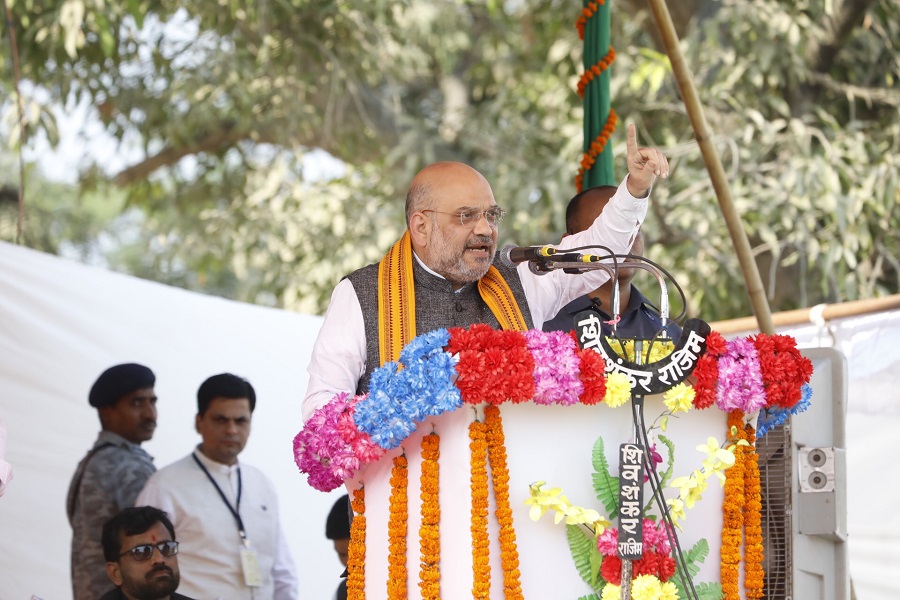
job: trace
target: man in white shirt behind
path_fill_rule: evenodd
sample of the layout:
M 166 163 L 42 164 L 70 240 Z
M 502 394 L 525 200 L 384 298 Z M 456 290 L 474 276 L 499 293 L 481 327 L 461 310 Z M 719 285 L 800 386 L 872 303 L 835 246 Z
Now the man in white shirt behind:
M 258 469 L 237 460 L 248 439 L 256 397 L 252 386 L 244 379 L 227 372 L 208 378 L 198 389 L 198 410 L 195 426 L 203 441 L 186 457 L 156 472 L 148 481 L 135 504 L 155 506 L 166 512 L 175 526 L 180 544 L 179 559 L 182 580 L 179 592 L 199 600 L 294 600 L 298 597 L 296 569 L 281 527 L 276 492 L 270 480 Z

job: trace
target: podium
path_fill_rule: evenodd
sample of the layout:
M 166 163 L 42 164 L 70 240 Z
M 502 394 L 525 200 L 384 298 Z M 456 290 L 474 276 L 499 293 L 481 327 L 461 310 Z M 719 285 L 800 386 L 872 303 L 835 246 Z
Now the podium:
M 530 486 L 537 481 L 561 489 L 571 504 L 605 514 L 594 485 L 592 455 L 598 437 L 603 439 L 606 462 L 616 470 L 619 444 L 635 439 L 631 405 L 614 406 L 611 397 L 615 371 L 628 365 L 611 357 L 598 365 L 594 350 L 578 348 L 569 334 L 536 332 L 497 332 L 476 324 L 467 330 L 440 330 L 416 337 L 397 363 L 389 363 L 374 373 L 368 395 L 356 397 L 341 394 L 312 416 L 295 440 L 295 459 L 314 487 L 326 490 L 345 484 L 355 508 L 348 589 L 352 598 L 380 599 L 387 598 L 600 598 L 576 568 L 564 523 L 555 524 L 551 513 L 535 521 L 530 518 Z M 700 467 L 709 438 L 726 438 L 728 413 L 713 408 L 671 414 L 664 432 L 654 429 L 655 448 L 676 477 L 687 476 Z M 677 536 L 684 551 L 704 539 L 710 550 L 693 582 L 719 584 L 723 518 L 723 487 L 712 477 L 698 502 L 687 512 Z M 660 393 L 643 398 L 648 423 L 670 410 Z M 810 380 L 805 367 L 795 373 L 797 403 L 771 410 L 802 410 L 799 387 Z M 722 361 L 730 356 L 721 337 L 708 358 Z M 782 358 L 796 359 L 784 340 L 779 347 Z M 598 376 L 610 387 L 599 399 Z M 666 498 L 678 497 L 678 489 L 663 489 Z M 763 356 L 758 362 L 771 368 L 773 361 Z M 768 338 L 757 344 L 767 349 Z M 658 508 L 649 512 L 661 519 Z M 729 373 L 723 361 L 723 378 Z

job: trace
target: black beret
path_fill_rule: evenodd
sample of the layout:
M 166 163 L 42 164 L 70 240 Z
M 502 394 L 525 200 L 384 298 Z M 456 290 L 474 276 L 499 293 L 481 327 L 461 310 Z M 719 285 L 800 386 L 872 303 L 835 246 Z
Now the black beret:
M 112 406 L 122 397 L 136 390 L 153 387 L 155 383 L 155 375 L 148 367 L 134 363 L 126 363 L 113 366 L 104 371 L 98 378 L 91 388 L 89 395 L 89 404 L 94 407 Z
M 326 526 L 326 538 L 331 540 L 346 539 L 350 539 L 350 511 L 349 496 L 345 494 L 337 500 L 332 507 L 327 519 Z

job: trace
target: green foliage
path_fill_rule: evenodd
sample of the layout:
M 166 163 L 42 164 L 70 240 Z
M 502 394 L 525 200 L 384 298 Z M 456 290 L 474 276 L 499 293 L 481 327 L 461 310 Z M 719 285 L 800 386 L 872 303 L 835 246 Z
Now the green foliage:
M 577 571 L 584 582 L 594 590 L 599 593 L 605 585 L 604 581 L 598 577 L 602 557 L 597 547 L 597 542 L 595 537 L 583 527 L 575 525 L 567 525 L 566 530 L 568 543 Z
M 11 14 L 19 52 L 28 150 L 57 140 L 61 107 L 86 106 L 128 166 L 111 166 L 86 153 L 79 166 L 79 186 L 57 210 L 45 210 L 39 184 L 28 183 L 26 243 L 52 251 L 64 248 L 134 274 L 234 298 L 313 312 L 321 311 L 340 275 L 379 258 L 403 229 L 402 206 L 407 184 L 418 169 L 434 160 L 465 160 L 487 175 L 499 203 L 511 210 L 499 242 L 546 243 L 560 239 L 565 202 L 572 194 L 581 151 L 583 110 L 575 89 L 583 51 L 573 24 L 583 4 L 575 0 L 475 1 L 378 0 L 246 2 L 147 0 L 16 0 Z M 773 311 L 893 293 L 900 282 L 900 128 L 898 91 L 900 23 L 892 0 L 812 4 L 781 0 L 695 0 L 683 29 L 682 46 L 760 267 Z M 612 9 L 612 38 L 618 57 L 610 70 L 613 107 L 623 120 L 636 122 L 642 143 L 663 148 L 671 158 L 672 176 L 654 188 L 651 216 L 644 227 L 648 256 L 669 269 L 689 295 L 688 313 L 708 320 L 750 314 L 743 279 L 667 60 L 657 43 L 643 2 L 624 2 Z M 2 52 L 0 134 L 19 143 L 11 52 Z M 342 161 L 336 176 L 317 173 L 316 148 Z M 624 126 L 611 138 L 622 177 Z M 15 172 L 3 172 L 2 187 L 17 186 Z M 90 206 L 108 203 L 103 215 Z M 837 10 L 859 4 L 860 12 Z M 4 27 L 0 44 L 11 42 Z
M 684 553 L 684 559 L 686 566 L 687 578 L 680 562 L 676 560 L 676 571 L 672 580 L 678 590 L 678 594 L 680 598 L 686 598 L 694 596 L 688 596 L 682 582 L 688 578 L 693 579 L 699 572 L 700 564 L 704 562 L 709 553 L 709 547 L 708 543 L 705 539 L 701 539 L 690 549 Z M 720 595 L 700 596 L 702 599 L 703 597 L 721 599 L 721 586 L 718 584 L 708 584 L 704 583 L 697 586 L 698 594 L 701 587 L 705 587 L 708 593 L 717 588 Z
M 660 475 L 659 490 L 667 489 L 666 488 L 673 474 L 675 458 L 675 452 L 674 441 L 661 434 L 657 436 L 659 440 L 667 449 L 667 467 Z M 645 514 L 652 505 L 654 501 L 654 497 L 651 493 L 647 503 L 644 508 Z
M 613 475 L 605 455 L 603 438 L 599 436 L 593 447 L 592 454 L 592 462 L 594 471 L 592 475 L 593 487 L 596 494 L 610 520 L 618 517 L 618 504 L 619 484 L 618 477 Z

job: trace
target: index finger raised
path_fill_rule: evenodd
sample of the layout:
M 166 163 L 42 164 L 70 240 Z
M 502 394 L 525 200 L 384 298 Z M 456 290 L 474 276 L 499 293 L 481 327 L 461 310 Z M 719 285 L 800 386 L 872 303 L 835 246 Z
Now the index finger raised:
M 631 156 L 638 152 L 638 149 L 636 135 L 636 128 L 634 124 L 630 123 L 627 130 L 626 146 L 627 150 L 627 155 Z

